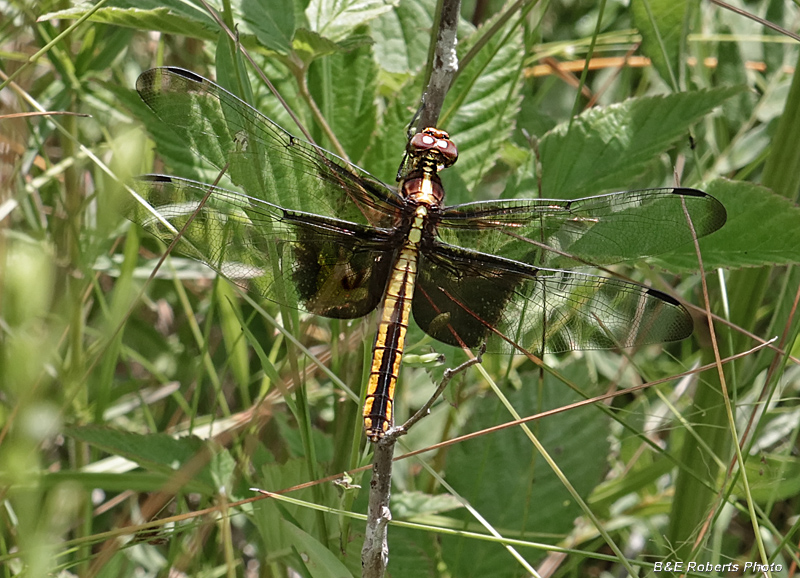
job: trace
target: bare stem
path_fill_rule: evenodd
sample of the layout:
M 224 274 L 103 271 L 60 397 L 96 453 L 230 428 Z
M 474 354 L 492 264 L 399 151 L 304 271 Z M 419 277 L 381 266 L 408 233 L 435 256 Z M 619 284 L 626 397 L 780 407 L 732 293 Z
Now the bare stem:
M 438 16 L 438 21 L 434 27 L 436 34 L 433 50 L 433 54 L 429 56 L 430 64 L 430 70 L 427 86 L 422 98 L 422 109 L 419 115 L 417 128 L 435 127 L 447 92 L 458 69 L 458 59 L 456 54 L 457 36 L 457 27 L 461 4 L 460 0 L 441 0 L 441 10 L 437 12 Z
M 392 466 L 394 449 L 398 439 L 407 433 L 410 427 L 428 414 L 431 406 L 444 390 L 455 375 L 480 362 L 485 349 L 485 343 L 476 357 L 471 358 L 457 367 L 447 369 L 438 387 L 426 404 L 401 426 L 390 430 L 375 446 L 373 462 L 373 474 L 371 478 L 365 540 L 362 549 L 362 578 L 383 578 L 388 563 L 388 525 L 391 520 L 391 514 L 389 506 L 390 499 Z

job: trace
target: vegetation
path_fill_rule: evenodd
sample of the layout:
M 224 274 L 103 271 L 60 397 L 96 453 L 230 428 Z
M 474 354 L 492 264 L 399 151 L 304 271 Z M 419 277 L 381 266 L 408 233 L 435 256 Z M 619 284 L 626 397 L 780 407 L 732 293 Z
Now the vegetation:
M 800 167 L 798 41 L 710 3 L 634 0 L 540 4 L 476 1 L 464 7 L 458 45 L 461 68 L 439 119 L 459 146 L 460 160 L 443 175 L 450 204 L 485 198 L 573 198 L 621 190 L 680 184 L 704 189 L 724 203 L 729 220 L 720 232 L 656 259 L 614 267 L 611 273 L 652 285 L 692 305 L 696 334 L 689 340 L 632 351 L 589 351 L 545 356 L 543 366 L 524 356 L 490 356 L 456 377 L 428 416 L 404 438 L 394 470 L 389 573 L 394 576 L 487 576 L 648 574 L 676 566 L 702 574 L 752 574 L 762 563 L 773 576 L 789 576 L 799 561 L 800 485 L 797 326 Z M 364 440 L 359 400 L 376 323 L 374 315 L 355 322 L 323 319 L 260 301 L 185 256 L 172 255 L 149 281 L 164 246 L 124 219 L 132 176 L 155 171 L 212 182 L 217 175 L 148 111 L 133 88 L 139 72 L 160 64 L 176 65 L 227 83 L 236 78 L 247 101 L 296 135 L 301 132 L 201 3 L 104 1 L 93 4 L 0 2 L 0 486 L 3 498 L 0 561 L 1 575 L 162 576 L 358 576 L 372 446 Z M 213 6 L 318 142 L 392 184 L 424 82 L 434 7 L 423 0 L 323 2 L 214 2 Z M 397 399 L 398 423 L 426 401 L 444 371 L 468 358 L 412 326 Z M 785 29 L 797 24 L 797 7 L 761 0 L 746 7 Z M 537 418 L 499 431 L 482 431 L 520 417 Z M 32 110 L 86 115 L 18 116 Z M 574 408 L 568 406 L 606 393 L 604 400 Z

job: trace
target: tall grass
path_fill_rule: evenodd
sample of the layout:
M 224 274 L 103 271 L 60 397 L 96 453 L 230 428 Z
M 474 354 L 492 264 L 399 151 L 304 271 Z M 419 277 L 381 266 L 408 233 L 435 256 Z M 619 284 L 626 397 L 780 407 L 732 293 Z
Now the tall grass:
M 672 185 L 677 165 L 683 185 L 705 188 L 726 204 L 730 221 L 719 235 L 700 243 L 708 302 L 693 247 L 645 264 L 614 270 L 696 304 L 695 336 L 683 342 L 628 351 L 593 351 L 546 357 L 546 373 L 524 357 L 493 356 L 458 377 L 432 412 L 403 441 L 408 452 L 443 444 L 395 464 L 390 570 L 394 576 L 525 576 L 505 542 L 545 575 L 649 574 L 657 563 L 774 564 L 772 575 L 784 577 L 798 560 L 798 386 L 795 342 L 800 180 L 796 43 L 709 3 L 675 17 L 663 3 L 634 7 L 588 3 L 551 4 L 493 29 L 508 8 L 492 2 L 481 28 L 462 22 L 462 75 L 447 100 L 442 119 L 464 154 L 447 182 L 450 203 L 503 196 L 552 196 L 553 166 L 545 134 L 592 100 L 605 109 L 628 99 L 687 92 L 687 107 L 703 105 L 726 87 L 745 86 L 697 123 L 663 152 L 616 173 L 616 189 Z M 376 321 L 341 322 L 283 310 L 240 291 L 193 261 L 175 254 L 147 281 L 164 248 L 123 217 L 131 176 L 150 171 L 214 180 L 193 154 L 152 121 L 132 88 L 140 71 L 158 64 L 178 65 L 217 79 L 228 40 L 202 9 L 168 1 L 153 9 L 117 1 L 114 7 L 0 3 L 0 72 L 15 77 L 0 92 L 0 387 L 1 569 L 4 576 L 45 576 L 64 571 L 83 576 L 168 575 L 325 576 L 359 575 L 365 490 L 371 448 L 364 442 L 358 402 Z M 404 1 L 383 13 L 355 10 L 338 15 L 294 8 L 235 3 L 224 16 L 240 26 L 240 38 L 322 146 L 332 147 L 310 105 L 312 99 L 350 159 L 389 183 L 393 180 L 422 83 L 431 17 L 429 3 Z M 464 355 L 411 329 L 410 353 L 446 355 L 441 367 L 423 356 L 405 363 L 398 392 L 398 421 L 424 403 L 444 369 L 464 361 Z M 445 442 L 514 419 L 492 390 L 495 384 L 519 415 L 529 416 L 658 379 L 664 382 L 530 423 L 549 460 L 519 428 L 482 434 L 469 441 Z M 297 128 L 249 70 L 253 104 L 295 134 Z M 788 29 L 797 26 L 797 7 L 758 2 L 747 7 Z M 631 128 L 621 122 L 600 129 L 614 147 Z M 546 60 L 592 62 L 582 85 L 579 65 L 545 69 Z M 90 115 L 13 117 L 36 109 Z M 776 335 L 780 338 L 769 347 L 720 364 Z M 565 173 L 562 182 L 593 181 L 593 166 L 584 174 Z M 256 502 L 251 486 L 285 495 Z M 668 134 L 674 127 L 663 119 L 645 130 Z M 714 314 L 715 351 L 705 309 Z M 647 54 L 656 65 L 623 59 Z M 670 380 L 707 364 L 710 369 Z

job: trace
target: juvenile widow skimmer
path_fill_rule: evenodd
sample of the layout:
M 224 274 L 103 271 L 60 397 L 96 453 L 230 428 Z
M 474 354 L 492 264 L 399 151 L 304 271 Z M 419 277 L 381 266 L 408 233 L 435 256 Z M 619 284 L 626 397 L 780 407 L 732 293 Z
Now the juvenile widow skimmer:
M 643 285 L 566 269 L 587 263 L 605 264 L 666 252 L 693 239 L 688 214 L 698 238 L 719 229 L 727 218 L 720 202 L 698 189 L 672 188 L 630 191 L 568 201 L 539 199 L 481 201 L 446 207 L 438 171 L 455 163 L 458 151 L 446 132 L 430 128 L 411 137 L 397 187 L 391 187 L 329 152 L 292 135 L 234 95 L 205 78 L 177 67 L 146 70 L 136 81 L 141 98 L 169 128 L 210 163 L 227 174 L 239 192 L 176 177 L 149 174 L 137 180 L 136 190 L 156 211 L 137 203 L 128 216 L 167 243 L 183 232 L 176 250 L 196 259 L 246 289 L 275 302 L 330 318 L 353 319 L 365 316 L 383 303 L 363 413 L 367 438 L 377 442 L 393 424 L 393 398 L 411 312 L 420 329 L 445 344 L 474 348 L 486 343 L 488 352 L 533 351 L 537 353 L 632 346 L 685 339 L 694 329 L 689 312 L 672 297 Z M 647 246 L 631 247 L 625 236 L 643 228 L 649 232 Z

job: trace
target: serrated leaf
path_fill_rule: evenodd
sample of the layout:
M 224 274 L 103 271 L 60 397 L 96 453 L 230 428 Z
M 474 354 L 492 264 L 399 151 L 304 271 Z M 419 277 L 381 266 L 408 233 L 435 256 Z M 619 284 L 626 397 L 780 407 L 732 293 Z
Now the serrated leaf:
M 800 262 L 800 209 L 792 202 L 768 189 L 749 183 L 720 179 L 710 183 L 705 190 L 724 204 L 728 214 L 727 223 L 718 231 L 699 241 L 705 270 L 721 267 L 734 268 L 770 265 L 786 265 Z M 656 262 L 674 271 L 698 269 L 697 258 L 693 246 L 689 245 L 658 258 Z
M 376 112 L 377 68 L 370 47 L 365 46 L 351 51 L 335 54 L 311 66 L 309 86 L 332 130 L 351 160 L 356 161 L 361 158 L 369 142 L 368 136 L 372 134 L 376 125 Z M 348 82 L 341 82 L 345 77 Z
M 581 510 L 546 463 L 538 454 L 522 431 L 516 428 L 487 435 L 454 447 L 448 455 L 446 475 L 458 492 L 493 525 L 515 535 L 536 532 L 538 542 L 542 533 L 568 533 Z M 555 415 L 531 425 L 540 441 L 581 495 L 586 496 L 601 480 L 606 466 L 608 418 L 595 408 L 586 407 Z M 442 536 L 443 554 L 448 568 L 454 576 L 517 576 L 520 567 L 497 545 L 464 538 Z M 532 372 L 520 389 L 509 396 L 509 400 L 521 415 L 530 415 L 576 401 L 579 396 L 547 375 L 541 391 L 545 399 L 539 400 L 531 394 L 535 378 Z M 492 399 L 483 399 L 475 405 L 476 411 L 469 419 L 469 432 L 499 424 L 505 414 L 499 401 Z M 467 512 L 458 511 L 451 514 L 453 518 L 473 521 Z M 523 553 L 530 561 L 542 555 L 526 549 Z
M 193 7 L 187 2 L 169 1 L 147 1 L 131 3 L 117 2 L 117 6 L 101 8 L 93 12 L 89 19 L 91 21 L 143 30 L 155 31 L 209 40 L 216 40 L 219 29 L 215 22 L 204 12 Z M 54 12 L 41 16 L 38 20 L 74 20 L 82 17 L 92 8 L 87 5 Z
M 309 3 L 306 13 L 311 29 L 326 38 L 335 42 L 341 41 L 348 37 L 357 27 L 366 24 L 392 9 L 395 3 L 387 0 L 313 0 Z
M 685 30 L 684 23 L 689 5 L 688 0 L 632 0 L 631 5 L 633 20 L 642 36 L 642 52 L 650 58 L 651 62 L 663 80 L 675 90 L 680 79 L 680 71 L 685 43 Z
M 307 64 L 321 57 L 336 53 L 342 49 L 339 45 L 315 32 L 304 28 L 297 28 L 292 44 L 293 51 Z
M 242 0 L 241 5 L 242 17 L 259 42 L 264 46 L 286 55 L 291 47 L 291 42 L 295 31 L 294 4 L 292 0 Z
M 655 156 L 667 150 L 677 139 L 686 138 L 690 126 L 712 111 L 726 100 L 741 91 L 743 87 L 727 87 L 719 89 L 632 99 L 601 109 L 592 109 L 580 115 L 571 125 L 563 123 L 545 135 L 540 142 L 543 196 L 547 198 L 577 198 L 595 195 L 605 191 L 626 189 L 626 183 L 642 172 Z
M 419 83 L 413 82 L 398 90 L 389 101 L 385 111 L 380 118 L 380 129 L 373 134 L 372 142 L 362 158 L 363 167 L 386 183 L 394 183 L 407 141 L 406 136 L 408 125 L 413 116 L 413 110 L 417 103 L 416 101 L 421 89 Z
M 522 82 L 521 69 L 521 59 L 524 54 L 522 31 L 518 28 L 510 30 L 511 23 L 496 32 L 479 53 L 460 72 L 445 101 L 439 123 L 440 127 L 450 131 L 459 148 L 459 159 L 456 171 L 449 171 L 442 174 L 448 193 L 448 205 L 474 200 L 465 194 L 495 163 L 502 149 L 502 143 L 508 141 L 515 126 L 515 118 L 519 107 Z M 459 46 L 459 53 L 464 54 L 471 44 L 480 40 L 488 27 L 483 27 L 463 47 Z M 467 185 L 459 186 L 458 179 Z
M 376 59 L 382 69 L 392 73 L 407 74 L 418 71 L 425 65 L 430 39 L 430 29 L 433 22 L 431 12 L 432 4 L 428 2 L 414 1 L 405 1 L 376 20 L 371 26 L 375 41 L 375 51 Z

